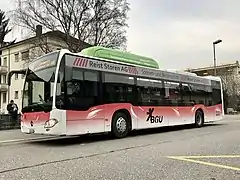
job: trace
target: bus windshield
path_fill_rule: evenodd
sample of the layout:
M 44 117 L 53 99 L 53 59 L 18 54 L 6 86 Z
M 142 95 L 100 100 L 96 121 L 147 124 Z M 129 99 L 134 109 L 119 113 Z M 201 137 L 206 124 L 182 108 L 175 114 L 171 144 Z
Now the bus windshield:
M 50 54 L 48 54 L 37 59 L 30 64 L 27 73 L 24 86 L 23 97 L 23 103 L 22 110 L 23 112 L 38 111 L 50 111 L 52 108 L 53 93 L 55 77 L 57 61 L 59 52 L 54 52 Z

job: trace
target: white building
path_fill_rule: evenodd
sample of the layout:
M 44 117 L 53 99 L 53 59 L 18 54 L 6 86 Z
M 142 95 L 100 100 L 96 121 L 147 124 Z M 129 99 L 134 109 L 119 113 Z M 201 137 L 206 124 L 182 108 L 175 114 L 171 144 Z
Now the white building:
M 13 70 L 17 70 L 24 69 L 28 67 L 28 63 L 30 62 L 35 58 L 45 53 L 62 48 L 69 48 L 69 43 L 67 44 L 64 38 L 66 38 L 65 34 L 59 31 L 52 31 L 42 34 L 42 29 L 38 25 L 37 29 L 36 36 L 31 38 L 20 41 L 10 45 L 5 46 L 0 49 L 1 54 L 0 57 L 0 113 L 7 113 L 6 107 L 8 103 L 12 100 L 17 104 L 20 111 L 22 107 L 21 99 L 23 92 L 24 76 L 20 75 L 14 74 L 11 79 L 11 84 L 10 88 L 7 84 L 7 73 Z M 79 41 L 76 39 L 71 37 L 71 45 L 78 45 Z M 91 45 L 82 42 L 81 45 L 82 49 Z

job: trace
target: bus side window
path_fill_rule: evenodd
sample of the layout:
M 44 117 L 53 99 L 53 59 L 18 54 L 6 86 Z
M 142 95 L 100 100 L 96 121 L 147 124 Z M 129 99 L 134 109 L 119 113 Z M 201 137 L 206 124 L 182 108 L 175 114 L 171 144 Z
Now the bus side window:
M 181 91 L 180 89 L 181 95 L 181 100 L 182 100 L 180 105 L 183 106 L 192 106 L 196 103 L 191 99 L 191 88 L 189 84 L 187 84 L 183 83 L 182 85 L 181 83 Z
M 86 110 L 95 105 L 97 105 L 100 103 L 99 100 L 98 89 L 99 91 L 99 72 L 95 71 L 87 71 L 80 69 L 76 68 L 72 68 L 72 77 L 71 81 L 66 81 L 67 87 L 68 107 L 68 109 L 77 110 Z
M 134 104 L 134 90 L 133 92 L 134 84 L 134 79 L 135 78 L 124 75 L 119 75 L 111 73 L 105 73 L 104 78 L 104 95 L 103 95 L 105 104 L 106 103 L 113 103 L 122 102 Z
M 170 106 L 178 106 L 178 103 L 180 99 L 181 101 L 181 96 L 179 87 L 179 83 L 172 82 L 166 81 L 164 82 L 165 94 L 165 105 Z
M 137 83 L 138 97 L 138 105 L 147 106 L 156 106 L 163 105 L 164 103 L 164 98 L 165 94 L 162 81 L 161 80 L 157 80 L 141 78 L 137 78 Z

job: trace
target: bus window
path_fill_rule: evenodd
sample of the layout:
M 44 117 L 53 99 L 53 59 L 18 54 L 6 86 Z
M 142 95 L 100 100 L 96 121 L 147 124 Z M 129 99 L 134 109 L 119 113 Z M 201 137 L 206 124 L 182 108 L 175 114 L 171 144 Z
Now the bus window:
M 189 84 L 183 84 L 185 83 L 181 84 L 181 104 L 182 102 L 181 106 L 185 106 L 194 105 L 194 101 L 191 100 L 191 89 Z
M 126 102 L 124 103 L 128 102 L 132 104 L 134 104 L 135 99 L 134 90 L 134 78 L 132 77 L 127 76 L 123 75 L 119 75 L 110 73 L 105 73 L 104 78 L 104 91 L 103 95 L 105 103 Z
M 171 82 L 167 81 L 164 82 L 165 94 L 165 105 L 174 106 L 178 106 L 180 99 L 181 101 L 180 87 L 180 83 Z
M 213 105 L 221 104 L 222 103 L 221 96 L 221 86 L 219 81 L 211 81 L 212 87 L 212 101 Z
M 141 78 L 137 78 L 137 82 L 138 98 L 138 105 L 146 106 L 150 106 L 163 105 L 164 103 L 163 98 L 164 100 L 165 92 L 163 87 L 163 83 L 161 80 L 157 80 Z
M 213 105 L 221 104 L 222 103 L 221 96 L 221 91 L 222 90 L 213 88 L 212 97 L 213 102 L 212 100 Z
M 210 106 L 208 105 L 210 104 L 212 99 L 211 96 L 212 96 L 211 87 L 206 85 L 199 85 L 194 84 L 190 85 L 192 91 L 191 92 L 191 100 L 192 100 L 197 104 L 202 104 L 206 106 Z
M 67 91 L 67 98 L 68 102 L 67 105 L 67 109 L 74 110 L 86 110 L 93 106 L 97 105 L 100 103 L 99 98 L 99 72 L 95 71 L 87 71 L 80 69 L 76 68 L 72 68 L 72 78 L 70 81 L 66 81 Z

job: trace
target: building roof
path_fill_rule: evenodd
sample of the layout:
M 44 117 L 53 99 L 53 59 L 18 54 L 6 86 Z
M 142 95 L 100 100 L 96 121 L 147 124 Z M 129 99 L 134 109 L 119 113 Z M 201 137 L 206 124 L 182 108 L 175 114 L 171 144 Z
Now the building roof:
M 239 61 L 234 62 L 236 63 L 231 63 L 219 65 L 216 66 L 216 69 L 228 68 L 233 67 L 240 67 L 239 62 Z M 185 71 L 196 72 L 200 71 L 213 70 L 214 68 L 214 66 L 210 66 L 206 67 L 203 67 L 190 69 L 186 69 Z
M 63 41 L 67 38 L 65 33 L 64 33 L 60 31 L 56 30 L 57 31 L 50 31 L 42 34 L 41 37 L 48 37 L 59 38 L 63 40 Z M 32 37 L 30 37 L 30 38 L 19 41 L 12 44 L 8 44 L 4 46 L 1 48 L 0 49 L 1 50 L 3 50 L 13 47 L 26 43 L 28 43 L 28 42 L 36 39 L 38 37 L 36 36 Z M 69 42 L 73 43 L 74 44 L 79 44 L 80 41 L 78 39 L 71 36 L 70 37 Z M 83 42 L 81 42 L 84 47 L 88 47 L 91 46 L 91 45 L 87 43 L 82 41 Z

